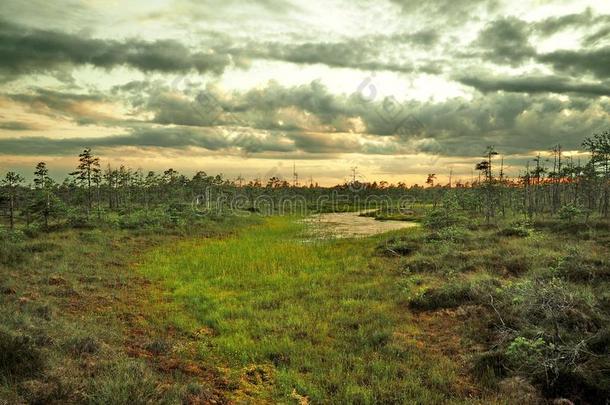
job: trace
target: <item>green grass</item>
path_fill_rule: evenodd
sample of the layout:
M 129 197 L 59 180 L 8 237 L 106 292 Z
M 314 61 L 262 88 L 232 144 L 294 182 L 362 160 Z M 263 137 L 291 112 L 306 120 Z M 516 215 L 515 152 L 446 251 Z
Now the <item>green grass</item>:
M 171 299 L 179 305 L 172 317 L 160 322 L 172 322 L 185 331 L 206 330 L 198 347 L 201 357 L 226 367 L 234 399 L 294 401 L 295 393 L 318 403 L 440 403 L 454 400 L 455 366 L 442 357 L 428 354 L 401 335 L 413 327 L 409 312 L 401 303 L 402 292 L 397 269 L 387 265 L 387 259 L 373 256 L 373 251 L 380 238 L 314 242 L 301 240 L 302 225 L 289 218 L 275 216 L 262 225 L 249 228 L 230 238 L 207 240 L 192 240 L 153 250 L 139 267 L 144 275 L 163 281 Z

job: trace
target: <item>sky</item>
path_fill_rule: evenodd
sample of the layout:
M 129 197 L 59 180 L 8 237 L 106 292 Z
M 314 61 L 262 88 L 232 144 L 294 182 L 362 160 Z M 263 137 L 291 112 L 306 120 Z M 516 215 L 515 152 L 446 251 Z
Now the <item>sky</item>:
M 328 185 L 347 180 L 355 166 L 360 180 L 423 183 L 428 173 L 435 173 L 442 183 L 452 171 L 454 179 L 470 180 L 475 163 L 480 161 L 487 145 L 493 145 L 502 156 L 507 174 L 516 176 L 537 153 L 545 153 L 560 143 L 568 156 L 581 157 L 578 149 L 585 137 L 610 129 L 610 2 L 578 0 L 533 1 L 473 0 L 326 0 L 322 1 L 264 0 L 255 1 L 217 0 L 53 0 L 3 0 L 0 4 L 0 175 L 9 169 L 28 175 L 38 161 L 46 161 L 53 176 L 61 178 L 75 167 L 79 151 L 90 146 L 105 164 L 160 171 L 171 167 L 190 176 L 197 171 L 249 179 L 276 176 L 291 180 L 294 166 L 303 184 L 312 181 Z

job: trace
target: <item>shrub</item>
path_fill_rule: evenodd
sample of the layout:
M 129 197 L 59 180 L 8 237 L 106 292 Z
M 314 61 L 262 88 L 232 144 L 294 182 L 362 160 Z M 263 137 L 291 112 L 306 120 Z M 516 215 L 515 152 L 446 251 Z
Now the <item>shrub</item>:
M 468 283 L 450 283 L 441 287 L 428 289 L 410 300 L 410 306 L 415 309 L 426 310 L 432 310 L 444 308 L 454 308 L 472 300 L 474 296 L 471 285 Z
M 0 329 L 0 374 L 6 377 L 25 377 L 33 375 L 39 372 L 43 367 L 43 358 L 39 350 L 35 345 L 34 340 L 28 335 L 4 331 Z
M 183 389 L 182 399 L 183 403 L 194 404 L 214 403 L 214 392 L 212 387 L 193 382 L 186 385 Z
M 529 228 L 524 224 L 517 223 L 503 229 L 498 232 L 498 236 L 511 237 L 526 237 L 530 236 L 531 232 Z
M 563 206 L 558 210 L 557 215 L 561 220 L 570 223 L 574 222 L 582 218 L 585 214 L 585 210 L 581 206 L 571 203 L 570 203 Z
M 88 217 L 84 214 L 77 212 L 69 212 L 67 219 L 67 223 L 69 227 L 77 229 L 89 229 L 93 228 L 93 225 Z
M 521 370 L 526 369 L 529 373 L 544 372 L 544 368 L 545 364 L 544 359 L 547 346 L 546 342 L 541 338 L 529 339 L 525 337 L 519 336 L 512 341 L 508 346 L 505 352 L 507 358 L 513 366 L 513 369 Z
M 151 353 L 155 355 L 159 355 L 168 353 L 171 349 L 171 346 L 167 341 L 160 339 L 149 342 L 145 347 L 145 349 Z
M 384 242 L 376 247 L 377 254 L 385 256 L 406 256 L 411 254 L 415 252 L 419 247 L 417 243 L 411 240 L 407 239 L 403 237 L 395 237 L 397 238 L 392 238 Z
M 441 266 L 435 259 L 424 256 L 420 257 L 416 257 L 408 261 L 404 266 L 404 270 L 410 273 L 435 272 L 441 269 Z
M 120 216 L 118 220 L 118 224 L 121 229 L 131 229 L 150 228 L 159 227 L 161 223 L 159 215 L 152 214 L 152 215 L 144 211 L 138 211 L 133 213 Z
M 517 276 L 524 274 L 530 269 L 532 260 L 531 256 L 524 254 L 522 250 L 515 249 L 498 248 L 493 253 L 486 257 L 486 266 L 499 274 Z
M 592 282 L 596 280 L 606 280 L 610 279 L 610 264 L 602 260 L 584 257 L 577 249 L 571 249 L 565 257 L 564 256 L 555 270 L 557 276 L 558 276 L 565 280 L 580 282 Z
M 440 207 L 428 212 L 423 219 L 424 226 L 430 229 L 441 229 L 447 227 L 464 224 L 468 222 L 461 211 L 459 207 L 458 201 L 455 193 L 451 192 L 445 194 Z
M 506 365 L 507 360 L 504 351 L 492 350 L 475 355 L 473 359 L 473 364 L 472 373 L 487 386 L 494 386 L 496 379 L 506 376 L 508 372 Z
M 522 376 L 542 386 L 548 395 L 559 396 L 565 395 L 570 396 L 580 395 L 592 399 L 610 391 L 604 371 L 610 365 L 610 361 L 604 360 L 609 334 L 600 328 L 606 318 L 599 310 L 594 296 L 586 290 L 557 278 L 528 280 L 513 284 L 502 290 L 494 292 L 494 313 L 490 314 L 491 327 L 496 330 L 495 342 L 491 343 L 502 350 L 505 357 L 503 365 L 514 374 Z
M 7 265 L 16 265 L 23 262 L 27 257 L 26 251 L 23 244 L 26 236 L 20 231 L 13 231 L 0 229 L 0 263 Z
M 557 278 L 553 278 L 549 280 L 533 280 L 516 284 L 508 291 L 511 307 L 505 309 L 516 312 L 516 316 L 522 319 L 522 327 L 529 327 L 543 333 L 545 340 L 554 343 L 559 343 L 574 333 L 580 334 L 597 329 L 595 325 L 599 323 L 599 317 L 595 310 L 594 298 Z
M 447 226 L 430 233 L 427 237 L 427 241 L 437 241 L 460 242 L 464 242 L 471 238 L 472 236 L 471 232 L 461 226 L 451 225 L 452 226 Z
M 430 229 L 440 229 L 456 225 L 463 223 L 463 218 L 456 213 L 452 212 L 442 209 L 436 209 L 427 213 L 424 218 L 423 221 L 424 226 Z
M 25 241 L 25 237 L 24 233 L 18 230 L 12 230 L 8 229 L 0 228 L 0 242 L 13 243 L 19 243 Z

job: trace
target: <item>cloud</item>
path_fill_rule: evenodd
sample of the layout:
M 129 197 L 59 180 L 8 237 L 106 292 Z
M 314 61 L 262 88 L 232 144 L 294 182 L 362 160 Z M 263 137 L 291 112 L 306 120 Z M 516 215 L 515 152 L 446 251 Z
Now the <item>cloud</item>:
M 107 107 L 112 105 L 112 100 L 108 96 L 98 92 L 80 93 L 63 92 L 39 88 L 35 88 L 27 93 L 6 94 L 5 97 L 23 105 L 31 112 L 57 119 L 63 118 L 71 120 L 80 125 L 102 124 L 105 125 L 115 125 L 125 122 L 122 118 L 107 111 Z
M 595 45 L 603 39 L 609 38 L 610 36 L 610 24 L 598 30 L 594 33 L 586 36 L 584 39 L 584 44 L 588 46 Z
M 591 9 L 592 8 L 587 8 L 581 13 L 575 13 L 550 17 L 532 24 L 535 29 L 542 35 L 549 36 L 569 28 L 576 28 L 587 27 L 598 24 L 606 24 L 610 22 L 610 16 L 606 15 L 595 15 Z
M 496 0 L 433 0 L 423 1 L 401 0 L 390 0 L 394 3 L 399 6 L 404 14 L 411 15 L 416 14 L 424 16 L 435 22 L 441 20 L 450 24 L 457 25 L 465 22 L 473 18 L 473 11 L 477 9 L 482 9 L 487 11 L 491 11 L 497 8 L 500 2 Z
M 4 130 L 13 131 L 20 131 L 33 130 L 38 129 L 38 127 L 29 123 L 22 122 L 16 121 L 8 121 L 4 122 L 0 122 L 0 129 Z
M 537 60 L 543 63 L 551 64 L 556 70 L 576 76 L 582 76 L 586 74 L 592 74 L 600 79 L 605 79 L 610 78 L 610 45 L 603 48 L 575 50 L 560 50 L 543 54 L 537 56 Z
M 0 150 L 5 154 L 70 154 L 87 146 L 98 148 L 136 147 L 175 150 L 198 148 L 226 155 L 258 155 L 298 153 L 305 157 L 311 154 L 320 154 L 330 158 L 338 154 L 383 154 L 430 153 L 445 156 L 479 156 L 486 145 L 494 145 L 504 153 L 527 153 L 561 143 L 567 148 L 577 148 L 586 136 L 610 127 L 610 103 L 607 98 L 577 96 L 583 92 L 593 93 L 598 88 L 553 78 L 524 77 L 516 80 L 489 77 L 476 79 L 463 77 L 463 82 L 481 89 L 483 93 L 469 99 L 455 98 L 440 102 L 426 101 L 364 100 L 358 95 L 334 95 L 318 82 L 288 88 L 272 82 L 266 87 L 239 93 L 226 94 L 210 89 L 217 100 L 219 112 L 210 115 L 186 95 L 149 83 L 134 83 L 123 86 L 121 96 L 129 88 L 138 94 L 143 88 L 152 95 L 150 101 L 139 105 L 138 110 L 152 112 L 152 121 L 124 124 L 127 134 L 93 138 L 89 137 L 62 139 L 22 137 L 0 140 Z M 545 92 L 570 92 L 570 97 L 558 98 Z
M 527 23 L 514 17 L 508 17 L 489 22 L 479 34 L 478 38 L 474 45 L 482 49 L 482 54 L 483 58 L 499 64 L 508 64 L 514 66 L 519 65 L 527 59 L 535 55 L 535 50 L 529 41 L 529 35 L 530 29 Z
M 295 146 L 307 152 L 316 153 L 322 150 L 337 152 L 342 147 L 346 154 L 358 150 L 372 153 L 376 150 L 373 144 L 364 142 L 365 137 L 384 139 L 390 144 L 381 145 L 384 153 L 415 150 L 451 155 L 477 156 L 486 143 L 504 146 L 512 151 L 526 152 L 535 147 L 547 147 L 558 141 L 555 134 L 561 134 L 566 144 L 577 146 L 584 137 L 601 128 L 609 126 L 610 103 L 595 96 L 610 94 L 607 84 L 575 82 L 563 77 L 534 77 L 502 78 L 488 77 L 459 77 L 461 82 L 479 89 L 484 93 L 471 99 L 455 98 L 440 102 L 399 101 L 390 99 L 364 100 L 360 94 L 338 95 L 330 93 L 326 87 L 315 81 L 307 85 L 284 87 L 272 82 L 268 86 L 241 93 L 221 94 L 209 89 L 205 90 L 216 101 L 210 109 L 214 113 L 206 117 L 207 110 L 186 98 L 179 98 L 180 102 L 166 103 L 154 100 L 155 121 L 176 125 L 188 123 L 205 126 L 245 127 L 260 131 L 282 132 L 283 136 L 295 142 Z M 545 93 L 570 93 L 570 98 L 561 100 Z M 527 131 L 522 130 L 527 121 Z M 351 132 L 354 136 L 344 136 Z
M 410 73 L 422 70 L 430 70 L 433 63 L 427 60 L 422 63 L 415 64 L 403 55 L 394 51 L 395 48 L 407 45 L 416 48 L 429 48 L 436 45 L 440 37 L 439 33 L 433 29 L 424 29 L 418 31 L 388 35 L 367 35 L 340 41 L 288 43 L 278 42 L 261 42 L 251 41 L 242 45 L 237 45 L 230 42 L 219 45 L 214 48 L 219 54 L 231 54 L 235 60 L 248 59 L 261 59 L 281 61 L 304 65 L 323 64 L 331 67 L 348 68 L 370 71 L 389 71 L 405 73 Z
M 192 51 L 176 40 L 158 40 L 150 42 L 137 39 L 127 39 L 123 41 L 90 38 L 61 32 L 36 29 L 31 29 L 0 20 L 0 72 L 9 78 L 28 73 L 48 72 L 76 65 L 88 65 L 108 69 L 119 66 L 128 66 L 146 72 L 154 71 L 163 72 L 185 72 L 193 70 L 202 73 L 221 74 L 231 63 L 230 56 L 217 54 L 213 52 Z
M 574 93 L 593 96 L 610 96 L 610 85 L 606 83 L 589 83 L 575 82 L 566 78 L 551 76 L 532 76 L 510 77 L 493 77 L 467 76 L 456 79 L 466 85 L 471 86 L 483 92 L 503 91 L 517 93 L 549 93 L 566 94 Z
M 215 126 L 236 126 L 267 130 L 334 133 L 341 132 L 366 132 L 378 135 L 398 135 L 406 124 L 411 124 L 409 108 L 391 98 L 372 100 L 365 100 L 361 94 L 340 95 L 332 94 L 320 81 L 314 81 L 308 84 L 290 87 L 284 87 L 273 81 L 263 88 L 254 89 L 241 93 L 226 94 L 212 87 L 197 90 L 191 89 L 183 93 L 159 84 L 144 85 L 140 83 L 125 86 L 124 89 L 133 87 L 135 94 L 135 104 L 141 113 L 148 112 L 153 113 L 153 123 L 166 125 Z M 148 92 L 148 97 L 142 97 L 142 91 Z M 131 99 L 130 95 L 125 95 L 126 99 Z
M 0 139 L 0 153 L 11 155 L 61 155 L 74 154 L 86 147 L 101 148 L 134 147 L 143 148 L 160 148 L 183 149 L 190 147 L 196 147 L 216 151 L 246 143 L 243 139 L 233 146 L 221 132 L 202 128 L 177 127 L 165 128 L 156 128 L 141 128 L 133 129 L 129 134 L 100 137 L 80 137 L 59 139 L 47 137 L 25 137 Z

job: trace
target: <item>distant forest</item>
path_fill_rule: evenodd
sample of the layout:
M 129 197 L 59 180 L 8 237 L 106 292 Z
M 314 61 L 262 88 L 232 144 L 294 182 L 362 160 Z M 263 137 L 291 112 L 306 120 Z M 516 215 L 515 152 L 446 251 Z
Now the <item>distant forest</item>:
M 494 146 L 488 146 L 479 162 L 473 163 L 478 176 L 469 182 L 458 181 L 441 184 L 433 173 L 428 175 L 424 186 L 389 183 L 385 181 L 366 183 L 355 180 L 331 187 L 321 187 L 313 183 L 302 185 L 273 177 L 265 181 L 257 179 L 246 182 L 240 177 L 232 180 L 219 175 L 212 176 L 200 170 L 191 179 L 171 168 L 162 173 L 146 172 L 125 167 L 102 167 L 100 160 L 89 147 L 79 155 L 78 167 L 62 182 L 58 183 L 49 177 L 47 163 L 39 162 L 33 170 L 33 183 L 27 184 L 22 176 L 12 171 L 6 172 L 0 184 L 0 211 L 7 227 L 14 228 L 18 224 L 43 229 L 62 224 L 81 226 L 110 221 L 124 227 L 186 225 L 197 215 L 216 215 L 229 211 L 259 212 L 264 209 L 278 211 L 273 203 L 282 197 L 295 196 L 306 202 L 310 211 L 335 211 L 359 209 L 354 203 L 370 197 L 386 196 L 388 199 L 375 199 L 384 210 L 397 210 L 396 202 L 407 195 L 410 202 L 435 209 L 452 209 L 476 214 L 490 224 L 498 217 L 521 215 L 527 219 L 552 215 L 567 221 L 588 221 L 592 216 L 608 218 L 610 194 L 610 132 L 606 131 L 587 138 L 581 145 L 590 157 L 583 162 L 564 156 L 561 145 L 554 146 L 546 156 L 537 155 L 526 166 L 518 178 L 510 178 L 505 175 L 503 162 Z M 194 209 L 199 197 L 210 190 L 225 197 L 214 202 L 217 210 Z M 332 193 L 341 196 L 340 200 L 329 198 Z

